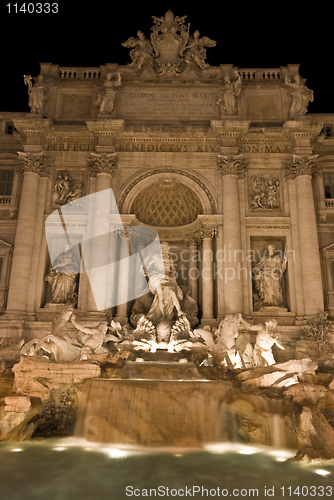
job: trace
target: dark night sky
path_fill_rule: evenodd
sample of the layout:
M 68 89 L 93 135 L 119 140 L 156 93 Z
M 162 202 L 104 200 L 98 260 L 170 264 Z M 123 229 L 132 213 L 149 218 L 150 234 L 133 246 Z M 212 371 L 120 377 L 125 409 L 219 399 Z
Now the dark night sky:
M 107 63 L 127 64 L 130 60 L 129 50 L 120 45 L 140 29 L 148 39 L 153 21 L 151 15 L 161 17 L 169 8 L 178 16 L 187 15 L 186 23 L 190 23 L 190 34 L 199 29 L 201 34 L 217 41 L 216 47 L 207 49 L 207 60 L 211 65 L 230 64 L 241 67 L 277 67 L 300 62 L 300 75 L 307 80 L 307 86 L 315 91 L 315 101 L 309 105 L 309 112 L 334 113 L 334 92 L 333 29 L 330 25 L 332 14 L 327 10 L 320 13 L 308 2 L 293 9 L 294 3 L 272 2 L 261 3 L 257 2 L 206 2 L 202 0 L 190 3 L 161 1 L 154 4 L 148 2 L 106 1 L 99 0 L 89 1 L 58 0 L 59 14 L 8 14 L 7 0 L 2 0 L 0 9 L 1 29 L 0 35 L 1 47 L 1 74 L 0 111 L 29 111 L 27 89 L 23 82 L 23 74 L 37 76 L 39 72 L 39 62 L 49 62 L 63 66 L 98 66 Z M 36 4 L 38 0 L 31 1 Z

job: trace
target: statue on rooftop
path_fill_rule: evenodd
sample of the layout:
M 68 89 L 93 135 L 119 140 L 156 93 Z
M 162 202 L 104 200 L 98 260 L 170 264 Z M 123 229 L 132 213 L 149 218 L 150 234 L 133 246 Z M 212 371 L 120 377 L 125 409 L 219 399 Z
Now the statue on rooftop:
M 314 94 L 312 90 L 308 89 L 304 83 L 302 82 L 299 73 L 294 78 L 294 82 L 292 82 L 290 75 L 286 75 L 285 80 L 285 84 L 291 88 L 292 102 L 290 110 L 290 119 L 293 119 L 298 116 L 302 116 L 307 113 L 307 109 L 309 102 L 313 102 L 314 98 Z
M 229 76 L 227 75 L 224 77 L 225 83 L 222 87 L 218 99 L 217 104 L 220 105 L 221 114 L 227 116 L 232 116 L 236 115 L 236 97 L 240 94 L 241 90 L 241 77 L 238 71 L 236 71 L 235 75 L 237 79 L 232 83 Z
M 117 92 L 117 88 L 121 86 L 121 76 L 124 74 L 120 72 L 115 72 L 115 79 L 112 79 L 113 76 L 112 73 L 107 73 L 106 80 L 103 85 L 104 89 L 99 92 L 97 96 L 96 105 L 99 106 L 99 114 L 110 115 L 114 112 L 116 98 Z
M 43 75 L 39 75 L 37 83 L 33 85 L 32 81 L 32 77 L 29 75 L 24 75 L 24 83 L 28 86 L 29 106 L 31 109 L 31 113 L 44 114 L 44 111 L 46 99 L 45 90 L 46 92 L 46 86 L 42 83 Z
M 199 68 L 202 69 L 209 67 L 209 64 L 205 62 L 206 58 L 206 47 L 214 47 L 217 42 L 205 36 L 200 38 L 200 33 L 197 29 L 192 36 L 188 42 L 184 52 L 184 61 L 189 64 L 192 62 Z
M 138 38 L 130 38 L 122 44 L 124 47 L 131 48 L 130 55 L 132 61 L 128 66 L 135 69 L 138 73 L 145 67 L 150 70 L 161 75 L 168 73 L 174 75 L 181 74 L 190 69 L 202 70 L 210 65 L 206 61 L 206 47 L 214 47 L 217 43 L 207 37 L 200 37 L 199 31 L 195 31 L 192 38 L 189 33 L 189 25 L 184 24 L 186 16 L 181 17 L 175 16 L 170 10 L 163 16 L 158 18 L 152 15 L 154 22 L 150 39 L 146 39 L 142 31 L 137 31 Z
M 144 34 L 140 30 L 137 33 L 138 38 L 137 39 L 130 37 L 126 42 L 122 43 L 122 46 L 133 49 L 130 52 L 130 57 L 132 61 L 128 66 L 137 70 L 140 71 L 145 62 L 152 63 L 153 48 L 150 41 L 145 38 Z

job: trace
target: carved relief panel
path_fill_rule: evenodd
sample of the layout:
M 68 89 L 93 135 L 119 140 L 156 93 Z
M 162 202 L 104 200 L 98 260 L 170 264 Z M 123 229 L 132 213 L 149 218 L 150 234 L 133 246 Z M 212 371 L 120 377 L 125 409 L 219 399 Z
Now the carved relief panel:
M 78 202 L 80 205 L 80 198 L 84 196 L 84 172 L 78 171 L 72 171 L 59 170 L 55 174 L 52 184 L 51 203 L 51 207 L 57 207 L 65 205 L 70 203 L 74 206 L 78 206 Z
M 254 170 L 249 172 L 248 184 L 249 202 L 249 208 L 251 211 L 264 212 L 281 211 L 283 208 L 283 202 L 282 185 L 280 171 L 267 173 L 259 170 L 257 171 Z

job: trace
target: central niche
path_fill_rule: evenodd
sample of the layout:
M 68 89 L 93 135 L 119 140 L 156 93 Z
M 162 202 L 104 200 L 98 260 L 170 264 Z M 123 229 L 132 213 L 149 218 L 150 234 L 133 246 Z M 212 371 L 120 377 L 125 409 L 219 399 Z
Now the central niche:
M 189 224 L 195 221 L 198 215 L 202 213 L 202 205 L 197 195 L 188 187 L 172 178 L 162 178 L 145 188 L 136 198 L 132 206 L 131 212 L 135 214 L 137 219 L 141 222 L 148 225 L 153 226 L 175 227 Z

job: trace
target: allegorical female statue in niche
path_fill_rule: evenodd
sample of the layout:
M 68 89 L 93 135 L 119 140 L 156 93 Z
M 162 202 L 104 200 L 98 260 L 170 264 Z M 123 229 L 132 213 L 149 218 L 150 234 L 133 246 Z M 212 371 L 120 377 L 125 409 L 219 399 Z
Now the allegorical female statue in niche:
M 257 291 L 259 299 L 260 307 L 269 306 L 280 307 L 284 307 L 284 304 L 282 288 L 282 277 L 287 267 L 287 253 L 285 249 L 282 259 L 281 252 L 275 253 L 276 247 L 271 244 L 267 246 L 267 251 L 261 260 L 256 265 L 253 270 L 253 275 L 255 282 L 255 287 Z
M 79 266 L 75 255 L 73 251 L 70 247 L 66 247 L 65 251 L 57 257 L 49 273 L 44 279 L 51 285 L 52 300 L 51 303 L 62 304 L 74 304 L 77 299 L 77 278 L 79 271 Z

